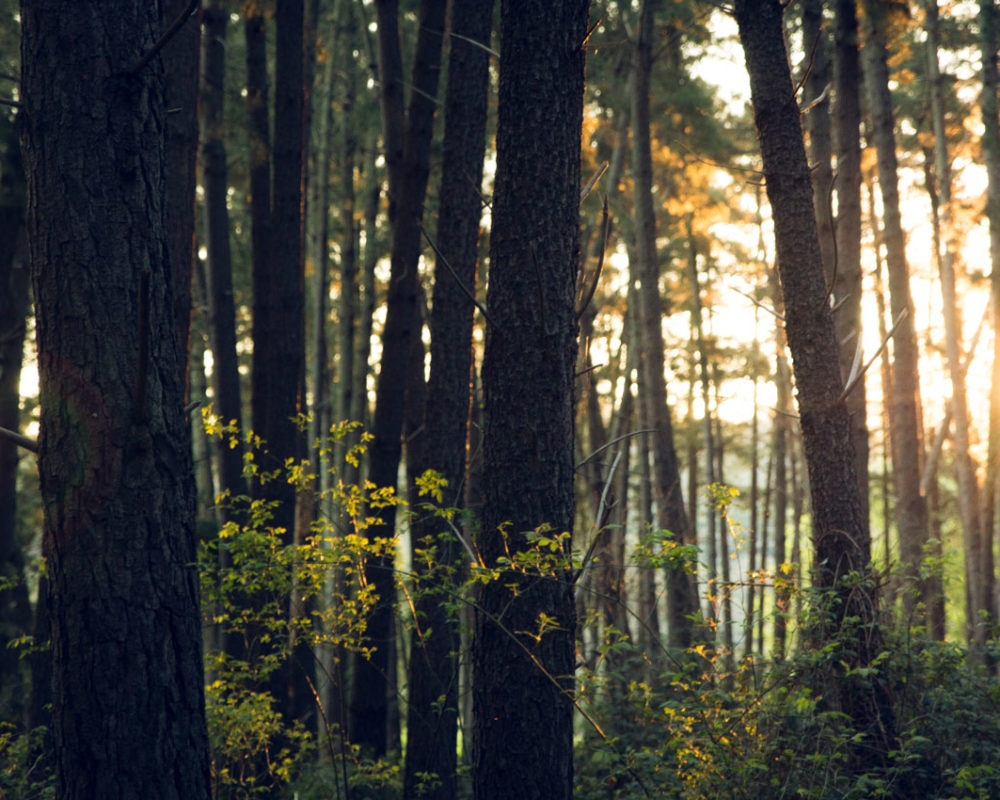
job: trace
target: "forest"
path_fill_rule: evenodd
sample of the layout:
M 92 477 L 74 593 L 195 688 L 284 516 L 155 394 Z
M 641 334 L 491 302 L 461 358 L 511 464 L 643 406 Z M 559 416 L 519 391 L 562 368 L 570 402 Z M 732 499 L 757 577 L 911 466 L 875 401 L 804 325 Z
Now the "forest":
M 746 798 L 989 800 L 1000 796 L 1000 11 L 995 0 L 125 0 L 0 0 L 0 800 L 194 800 Z

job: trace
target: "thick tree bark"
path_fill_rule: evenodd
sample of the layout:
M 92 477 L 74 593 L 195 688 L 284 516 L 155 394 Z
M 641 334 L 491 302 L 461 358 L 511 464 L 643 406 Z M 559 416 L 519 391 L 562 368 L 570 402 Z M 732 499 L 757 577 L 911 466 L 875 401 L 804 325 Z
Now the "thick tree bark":
M 502 3 L 497 168 L 493 206 L 488 303 L 490 317 L 482 372 L 485 404 L 484 473 L 485 496 L 479 547 L 485 565 L 496 567 L 498 558 L 529 549 L 527 533 L 548 530 L 553 537 L 573 530 L 574 375 L 576 360 L 577 323 L 574 305 L 578 263 L 578 224 L 584 66 L 588 0 L 506 0 Z M 473 650 L 475 725 L 473 792 L 477 798 L 516 797 L 558 800 L 573 797 L 572 731 L 575 613 L 570 571 L 557 565 L 553 570 L 508 571 L 483 586 L 477 610 Z
M 417 311 L 419 285 L 420 227 L 427 184 L 446 7 L 446 0 L 422 0 L 418 16 L 419 27 L 411 83 L 413 87 L 405 116 L 403 110 L 404 82 L 398 30 L 398 0 L 379 0 L 377 6 L 380 97 L 383 119 L 383 143 L 389 178 L 389 217 L 392 228 L 391 264 L 385 323 L 369 457 L 369 479 L 380 487 L 395 487 L 400 460 L 408 366 L 411 340 L 419 334 Z M 379 598 L 367 621 L 366 644 L 374 648 L 369 655 L 355 657 L 351 709 L 351 731 L 354 741 L 378 756 L 386 752 L 386 703 L 385 682 L 388 669 L 389 642 L 393 639 L 393 609 L 395 590 L 393 559 L 389 555 L 366 561 L 366 578 Z M 394 535 L 395 509 L 390 507 L 379 510 L 380 523 L 369 530 L 368 537 L 387 539 Z
M 887 692 L 878 670 L 864 682 L 850 676 L 849 670 L 869 667 L 882 648 L 877 618 L 878 598 L 870 578 L 870 549 L 856 477 L 847 410 L 843 400 L 837 342 L 826 293 L 818 235 L 813 211 L 809 169 L 782 31 L 782 10 L 779 1 L 749 2 L 742 0 L 736 4 L 736 14 L 750 78 L 754 116 L 762 153 L 767 192 L 773 211 L 777 257 L 784 299 L 787 336 L 794 363 L 799 413 L 812 499 L 813 582 L 821 592 L 819 614 L 811 633 L 816 642 L 846 641 L 841 650 L 844 669 L 836 669 L 827 682 L 831 697 L 865 737 L 864 745 L 852 750 L 853 769 L 863 771 L 884 765 L 894 741 L 895 726 Z
M 445 128 L 437 233 L 437 255 L 431 314 L 431 363 L 415 476 L 433 468 L 445 479 L 443 508 L 462 506 L 468 430 L 474 306 L 466 292 L 475 292 L 481 207 L 480 192 L 486 143 L 489 55 L 479 44 L 489 46 L 493 12 L 491 0 L 454 0 L 451 15 L 451 37 L 445 109 Z M 411 639 L 404 794 L 415 797 L 424 775 L 435 775 L 437 782 L 419 796 L 443 800 L 456 797 L 456 766 L 459 632 L 453 593 L 462 578 L 463 548 L 440 518 L 426 516 L 416 520 L 410 536 L 414 547 L 434 547 L 434 565 L 415 600 L 417 620 Z M 421 558 L 414 558 L 414 569 L 420 571 Z
M 900 559 L 910 580 L 919 583 L 921 596 L 927 593 L 919 578 L 919 566 L 928 537 L 928 519 L 926 501 L 920 490 L 921 443 L 922 425 L 918 414 L 919 392 L 918 350 L 899 204 L 894 114 L 890 90 L 884 26 L 887 7 L 881 0 L 864 0 L 866 45 L 862 51 L 866 85 L 872 117 L 872 136 L 876 147 L 883 212 L 883 236 L 889 280 L 891 314 L 894 322 L 902 317 L 893 339 L 893 379 L 889 407 L 897 522 L 900 541 Z M 904 608 L 911 609 L 913 605 L 912 592 L 903 592 Z
M 44 549 L 50 581 L 53 673 L 53 734 L 58 798 L 209 798 L 209 780 L 195 553 L 194 488 L 184 396 L 164 207 L 164 88 L 159 58 L 135 68 L 162 32 L 155 4 L 79 2 L 68 15 L 62 3 L 26 0 L 21 5 L 23 42 L 24 152 L 29 191 L 29 250 L 37 307 L 41 416 L 39 468 L 45 513 Z
M 191 287 L 194 259 L 196 166 L 198 150 L 198 81 L 201 32 L 196 18 L 189 18 L 164 49 L 163 60 L 165 76 L 165 101 L 170 111 L 165 122 L 166 172 L 171 178 L 166 185 L 166 211 L 168 231 L 168 247 L 172 265 L 173 299 L 175 320 L 181 352 L 185 355 L 182 380 L 186 383 L 191 315 Z M 161 22 L 164 31 L 191 7 L 189 0 L 165 0 L 161 5 Z
M 640 376 L 640 387 L 644 394 L 649 426 L 653 429 L 652 442 L 655 493 L 657 513 L 656 528 L 671 533 L 675 544 L 692 545 L 674 443 L 670 409 L 667 402 L 663 335 L 661 324 L 663 310 L 659 287 L 659 263 L 656 246 L 656 222 L 652 199 L 652 168 L 650 130 L 650 76 L 653 54 L 653 32 L 655 0 L 644 0 L 640 13 L 639 31 L 634 53 L 634 75 L 632 103 L 633 141 L 633 174 L 635 190 L 636 242 L 637 267 L 641 285 L 639 294 L 644 368 Z M 669 644 L 681 649 L 691 644 L 693 633 L 693 616 L 699 611 L 694 579 L 684 568 L 674 565 L 668 568 L 667 607 Z

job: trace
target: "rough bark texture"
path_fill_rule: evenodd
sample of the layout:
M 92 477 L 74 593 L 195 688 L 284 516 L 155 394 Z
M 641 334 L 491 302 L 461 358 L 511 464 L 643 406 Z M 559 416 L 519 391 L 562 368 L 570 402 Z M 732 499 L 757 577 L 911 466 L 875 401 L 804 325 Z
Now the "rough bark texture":
M 653 54 L 654 0 L 644 0 L 634 55 L 634 77 L 632 103 L 633 143 L 633 174 L 635 190 L 636 262 L 641 288 L 639 292 L 643 367 L 640 377 L 640 387 L 645 396 L 648 427 L 652 428 L 653 484 L 657 511 L 656 528 L 671 533 L 674 543 L 692 544 L 674 443 L 670 409 L 667 402 L 663 335 L 661 324 L 663 310 L 659 287 L 659 262 L 656 246 L 656 222 L 652 199 L 652 166 L 650 132 L 650 76 Z M 671 646 L 682 648 L 691 644 L 693 623 L 691 618 L 699 611 L 694 579 L 684 569 L 673 566 L 668 568 L 667 587 L 668 638 Z
M 793 359 L 804 448 L 812 498 L 813 583 L 827 598 L 812 629 L 814 639 L 824 644 L 844 637 L 843 664 L 850 668 L 868 667 L 880 649 L 876 593 L 870 581 L 870 548 L 857 485 L 847 409 L 840 396 L 842 390 L 834 325 L 828 305 L 818 235 L 813 212 L 809 170 L 782 31 L 779 1 L 736 3 L 736 14 L 750 78 L 755 121 L 759 139 L 768 196 L 773 212 L 777 258 L 784 298 L 787 337 Z M 894 725 L 886 691 L 877 670 L 869 681 L 859 681 L 838 668 L 828 678 L 830 697 L 865 736 L 865 745 L 854 748 L 852 768 L 862 770 L 884 765 L 893 742 Z
M 833 78 L 835 87 L 833 115 L 837 170 L 835 182 L 837 205 L 835 238 L 836 248 L 836 272 L 833 297 L 838 308 L 834 318 L 840 349 L 841 374 L 846 383 L 862 337 L 861 205 L 860 90 L 861 81 L 858 45 L 858 29 L 855 0 L 836 0 L 834 8 L 835 17 Z M 846 399 L 851 425 L 851 436 L 864 520 L 869 521 L 869 440 L 866 413 L 866 385 L 862 379 Z
M 437 234 L 437 253 L 431 315 L 431 367 L 423 416 L 423 428 L 415 475 L 433 468 L 448 482 L 443 495 L 443 508 L 462 506 L 469 414 L 474 305 L 465 292 L 475 292 L 481 203 L 480 194 L 486 138 L 489 54 L 473 42 L 489 45 L 493 12 L 492 0 L 455 0 L 452 8 L 450 52 L 445 107 L 445 130 Z M 442 520 L 432 516 L 415 521 L 411 534 L 415 548 L 435 547 L 433 573 L 416 598 L 417 625 L 411 639 L 404 795 L 416 797 L 423 775 L 435 775 L 438 782 L 419 796 L 441 800 L 455 797 L 459 632 L 452 590 L 462 578 L 463 548 Z M 422 560 L 414 558 L 415 570 Z
M 552 536 L 573 531 L 573 492 L 574 372 L 576 360 L 577 323 L 574 306 L 578 261 L 578 225 L 583 87 L 588 0 L 506 0 L 502 3 L 497 168 L 493 207 L 488 304 L 490 314 L 482 373 L 485 408 L 483 506 L 479 550 L 486 565 L 529 547 L 525 534 L 548 525 Z M 516 797 L 555 800 L 573 797 L 572 720 L 575 620 L 573 591 L 565 568 L 539 572 L 529 567 L 525 572 L 507 572 L 483 586 L 476 615 L 473 651 L 475 735 L 473 751 L 474 791 L 476 798 Z
M 209 784 L 194 532 L 194 482 L 183 408 L 184 394 L 165 227 L 163 137 L 166 112 L 159 59 L 134 72 L 133 67 L 161 34 L 156 4 L 80 2 L 69 15 L 61 2 L 25 0 L 21 5 L 25 152 L 30 260 L 36 300 L 41 410 L 39 468 L 45 513 L 44 548 L 50 580 L 53 675 L 53 736 L 59 798 L 208 798 Z
M 893 337 L 893 379 L 889 407 L 897 524 L 900 538 L 900 558 L 911 580 L 917 581 L 919 565 L 928 536 L 928 518 L 926 502 L 920 490 L 921 440 L 922 426 L 918 412 L 919 379 L 918 366 L 918 351 L 899 203 L 894 115 L 890 90 L 884 27 L 886 7 L 875 0 L 864 0 L 866 45 L 863 50 L 865 78 L 872 118 L 872 137 L 876 147 L 883 212 L 883 236 L 889 280 L 890 310 L 893 321 L 904 315 Z M 913 591 L 903 592 L 904 608 L 913 608 Z
M 378 15 L 378 44 L 384 150 L 389 176 L 389 217 L 392 230 L 391 265 L 372 433 L 374 437 L 370 447 L 369 479 L 380 487 L 396 487 L 400 459 L 408 365 L 412 338 L 420 333 L 417 309 L 419 288 L 418 267 L 421 245 L 420 227 L 427 183 L 446 6 L 445 0 L 422 0 L 418 16 L 419 29 L 411 79 L 412 89 L 407 113 L 403 113 L 404 82 L 398 30 L 398 0 L 381 0 L 376 4 Z M 385 752 L 387 709 L 385 683 L 389 665 L 389 644 L 393 638 L 395 581 L 391 556 L 368 559 L 365 575 L 379 599 L 368 620 L 367 643 L 375 648 L 369 657 L 355 657 L 351 709 L 351 732 L 353 740 L 378 756 Z M 381 523 L 368 531 L 371 538 L 390 538 L 394 533 L 395 508 L 380 509 Z
M 198 89 L 200 30 L 196 16 L 191 16 L 163 50 L 166 107 L 171 110 L 166 119 L 165 142 L 166 175 L 170 176 L 166 184 L 166 207 L 168 246 L 171 262 L 174 313 L 180 350 L 184 354 L 182 379 L 186 384 L 191 311 L 191 287 L 194 251 L 196 166 L 198 147 Z M 190 0 L 166 0 L 162 3 L 161 20 L 164 31 L 190 8 Z

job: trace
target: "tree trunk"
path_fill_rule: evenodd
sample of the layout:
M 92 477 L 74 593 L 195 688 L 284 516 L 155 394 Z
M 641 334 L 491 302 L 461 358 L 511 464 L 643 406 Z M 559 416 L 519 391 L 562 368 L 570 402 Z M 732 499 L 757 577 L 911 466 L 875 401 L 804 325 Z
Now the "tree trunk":
M 445 480 L 442 508 L 462 506 L 471 393 L 470 385 L 474 304 L 466 292 L 475 293 L 481 204 L 480 195 L 486 139 L 489 55 L 480 45 L 489 45 L 492 22 L 492 1 L 456 0 L 452 6 L 449 76 L 445 100 L 445 127 L 437 233 L 437 256 L 430 323 L 431 337 L 431 364 L 422 421 L 421 445 L 415 475 L 432 468 Z M 442 519 L 419 512 L 410 535 L 414 547 L 434 549 L 433 568 L 420 570 L 421 559 L 414 557 L 414 571 L 427 573 L 415 599 L 417 625 L 411 639 L 404 796 L 417 797 L 419 784 L 430 775 L 437 776 L 432 788 L 426 788 L 419 796 L 444 800 L 456 797 L 459 626 L 453 597 L 463 577 L 464 550 Z
M 774 634 L 774 658 L 784 658 L 787 626 L 787 617 L 789 594 L 783 569 L 787 556 L 788 480 L 789 445 L 792 434 L 792 377 L 786 354 L 787 346 L 785 330 L 779 325 L 775 329 L 775 345 L 776 353 L 775 381 L 777 396 L 777 404 L 772 423 L 773 446 L 772 459 L 774 474 L 773 485 L 774 507 L 774 561 L 773 582 L 775 591 Z M 768 271 L 772 302 L 776 310 L 783 313 L 784 307 L 777 269 Z
M 895 747 L 895 726 L 888 694 L 879 670 L 863 681 L 851 676 L 853 669 L 867 670 L 881 650 L 877 594 L 870 579 L 870 550 L 855 473 L 848 415 L 843 399 L 836 334 L 828 305 L 818 235 L 811 202 L 810 173 L 803 144 L 799 110 L 795 98 L 782 31 L 782 10 L 778 0 L 751 3 L 741 0 L 736 5 L 736 15 L 746 58 L 768 197 L 773 211 L 777 257 L 784 299 L 787 336 L 794 363 L 799 413 L 812 498 L 813 582 L 821 594 L 819 614 L 811 632 L 818 645 L 839 641 L 840 664 L 828 677 L 826 690 L 865 738 L 863 746 L 852 748 L 852 769 L 859 773 L 886 765 L 890 748 Z
M 992 577 L 992 545 L 986 554 L 980 524 L 980 507 L 976 474 L 969 450 L 969 425 L 964 366 L 967 356 L 963 351 L 961 316 L 958 307 L 955 261 L 958 247 L 951 193 L 951 166 L 947 148 L 943 91 L 938 60 L 938 13 L 937 0 L 924 0 L 927 59 L 927 73 L 935 138 L 934 160 L 939 196 L 934 223 L 940 230 L 939 243 L 936 252 L 941 280 L 946 351 L 952 390 L 951 407 L 954 420 L 954 437 L 959 509 L 962 526 L 966 564 L 967 610 L 970 639 L 979 650 L 986 643 L 987 625 L 981 614 L 990 613 L 992 592 L 987 577 L 987 569 Z
M 46 517 L 43 548 L 48 567 L 52 629 L 53 727 L 57 798 L 209 798 L 209 782 L 197 575 L 195 570 L 194 483 L 184 408 L 184 394 L 164 205 L 164 81 L 160 60 L 140 61 L 162 33 L 156 5 L 121 2 L 79 3 L 69 15 L 60 2 L 22 2 L 24 130 L 23 147 L 31 203 L 28 218 L 30 260 L 37 307 L 41 418 L 38 461 Z
M 196 18 L 189 18 L 164 48 L 165 100 L 169 112 L 165 124 L 165 169 L 170 178 L 166 185 L 166 212 L 175 322 L 180 350 L 184 354 L 182 382 L 186 385 L 191 313 L 191 288 L 194 255 L 198 140 L 198 80 L 201 31 Z M 161 5 L 161 22 L 164 31 L 190 9 L 190 0 L 165 0 Z
M 983 526 L 987 538 L 986 545 L 992 550 L 994 540 L 1000 541 L 1000 528 L 997 509 L 1000 499 L 1000 115 L 998 111 L 997 94 L 1000 87 L 997 65 L 998 37 L 997 7 L 994 0 L 980 0 L 979 25 L 982 68 L 982 89 L 980 100 L 983 122 L 982 149 L 987 175 L 987 193 L 986 212 L 989 223 L 991 272 L 991 306 L 994 335 L 994 348 L 991 375 L 987 473 L 983 496 L 984 503 Z M 993 603 L 1000 613 L 1000 581 Z
M 420 229 L 427 182 L 446 2 L 442 0 L 422 0 L 419 12 L 419 30 L 411 82 L 413 89 L 405 116 L 403 100 L 404 83 L 398 29 L 398 0 L 381 0 L 376 5 L 378 16 L 378 45 L 384 151 L 389 177 L 389 217 L 392 230 L 391 268 L 372 433 L 369 478 L 377 487 L 395 487 L 400 462 L 405 400 L 401 388 L 406 386 L 411 340 L 419 334 L 417 311 L 419 283 Z M 375 648 L 369 655 L 355 658 L 351 711 L 353 741 L 377 755 L 384 754 L 386 723 L 385 678 L 388 672 L 388 643 L 393 640 L 393 601 L 396 586 L 391 556 L 368 559 L 364 572 L 378 599 L 368 618 L 366 644 Z M 395 529 L 395 508 L 390 506 L 379 512 L 381 522 L 368 531 L 370 538 L 391 539 Z
M 876 147 L 883 212 L 883 239 L 886 250 L 890 297 L 890 307 L 893 323 L 903 317 L 896 330 L 893 341 L 893 380 L 889 406 L 897 521 L 900 543 L 900 558 L 909 579 L 915 583 L 926 601 L 926 590 L 919 578 L 919 566 L 927 540 L 928 524 L 926 502 L 920 491 L 921 441 L 921 422 L 917 412 L 919 388 L 918 351 L 899 203 L 894 114 L 890 90 L 884 27 L 887 8 L 880 0 L 864 0 L 867 44 L 863 49 L 865 76 L 872 116 L 872 135 Z M 903 592 L 905 617 L 913 607 L 912 591 Z
M 655 0 L 643 0 L 640 15 L 639 31 L 634 53 L 634 74 L 632 106 L 637 269 L 641 284 L 639 296 L 644 368 L 640 375 L 640 387 L 645 396 L 649 427 L 653 429 L 652 439 L 655 503 L 657 511 L 656 528 L 671 533 L 673 544 L 691 545 L 666 391 L 664 344 L 661 321 L 663 311 L 659 288 L 659 262 L 656 247 L 656 222 L 652 199 L 652 169 L 650 127 L 650 81 Z M 695 582 L 682 565 L 672 559 L 668 568 L 667 605 L 669 644 L 675 648 L 685 648 L 691 643 L 693 635 L 692 617 L 699 611 Z
M 834 315 L 835 327 L 840 345 L 841 374 L 846 383 L 862 338 L 861 302 L 863 293 L 861 262 L 861 218 L 860 73 L 856 0 L 836 0 L 834 9 L 835 17 L 833 78 L 835 87 L 834 120 L 837 172 L 834 179 L 837 201 L 835 237 L 836 251 L 836 275 L 833 281 L 833 298 L 838 309 Z M 865 523 L 869 525 L 869 439 L 866 412 L 867 405 L 865 380 L 860 380 L 846 399 L 851 425 L 851 436 Z
M 488 303 L 490 313 L 482 372 L 485 405 L 484 472 L 485 497 L 479 546 L 484 563 L 492 568 L 500 557 L 531 549 L 527 534 L 537 530 L 552 538 L 573 531 L 574 374 L 576 361 L 577 322 L 574 302 L 578 263 L 578 219 L 580 195 L 580 159 L 587 0 L 504 0 L 502 4 L 497 166 L 493 206 Z M 508 570 L 482 587 L 473 649 L 475 722 L 474 791 L 476 798 L 517 797 L 556 800 L 573 797 L 572 726 L 575 623 L 573 590 L 566 564 L 549 569 Z
M 2 170 L 5 179 L 0 197 L 0 242 L 4 243 L 0 258 L 0 427 L 15 432 L 20 432 L 20 382 L 26 327 L 25 320 L 30 309 L 29 278 L 25 261 L 24 218 L 24 179 L 17 142 L 11 126 L 9 140 L 0 143 L 0 153 L 3 157 Z M 22 718 L 26 708 L 26 689 L 20 652 L 10 645 L 12 641 L 31 632 L 32 612 L 24 577 L 24 561 L 17 528 L 17 476 L 19 460 L 18 444 L 0 435 L 0 582 L 6 584 L 0 591 L 0 673 L 3 677 L 3 686 L 0 690 L 0 718 L 10 720 Z
M 236 341 L 235 306 L 232 279 L 228 201 L 227 156 L 224 138 L 224 89 L 226 30 L 229 14 L 228 7 L 220 0 L 208 0 L 203 10 L 204 38 L 202 42 L 202 79 L 200 108 L 202 133 L 200 166 L 204 198 L 207 292 L 210 327 L 210 341 L 213 359 L 212 380 L 214 412 L 223 423 L 241 425 L 242 413 Z M 245 494 L 242 447 L 230 447 L 229 436 L 214 439 L 219 471 L 219 489 L 233 497 Z M 231 517 L 224 503 L 220 509 L 223 522 Z

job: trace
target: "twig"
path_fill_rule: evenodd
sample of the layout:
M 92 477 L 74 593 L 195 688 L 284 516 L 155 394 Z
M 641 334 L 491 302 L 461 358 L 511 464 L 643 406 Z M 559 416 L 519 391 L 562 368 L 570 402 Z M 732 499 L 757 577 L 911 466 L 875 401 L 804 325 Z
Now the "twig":
M 462 40 L 483 50 L 492 56 L 499 59 L 500 55 L 499 53 L 486 45 L 469 37 L 452 32 L 449 34 L 454 38 Z
M 34 453 L 38 454 L 38 445 L 37 441 L 16 432 L 0 426 L 0 438 L 5 438 L 11 441 L 17 445 Z
M 200 4 L 200 0 L 191 0 L 188 6 L 171 25 L 168 29 L 153 46 L 135 65 L 128 70 L 128 74 L 134 75 L 141 71 L 163 48 L 179 31 L 195 12 Z
M 752 303 L 759 308 L 769 313 L 782 322 L 786 322 L 784 316 L 772 308 L 765 305 L 752 296 L 734 287 L 729 287 L 734 291 L 748 299 Z
M 651 428 L 649 429 L 642 429 L 627 433 L 610 441 L 598 448 L 594 451 L 582 461 L 575 465 L 575 470 L 578 470 L 589 462 L 603 451 L 620 441 L 645 433 L 651 433 L 656 431 Z
M 431 238 L 424 227 L 420 222 L 420 228 L 421 232 L 435 253 L 450 273 L 462 291 L 473 303 L 489 324 L 496 327 L 485 308 L 479 302 L 474 295 L 463 283 L 456 272 Z
M 21 108 L 23 104 L 17 101 L 0 98 L 0 105 L 8 106 L 14 108 Z
M 841 394 L 834 405 L 841 403 L 857 385 L 872 364 L 881 354 L 894 334 L 900 324 L 907 315 L 907 310 L 903 309 L 897 317 L 892 327 L 887 333 L 879 347 L 862 369 L 852 376 L 845 386 Z
M 592 301 L 596 291 L 602 272 L 610 229 L 610 223 L 607 194 L 603 199 L 602 218 L 602 242 L 600 254 L 594 276 L 589 289 L 584 299 L 576 313 L 577 320 L 581 317 Z
M 604 160 L 590 180 L 581 191 L 580 198 L 581 202 L 590 194 L 594 186 L 609 167 L 609 162 Z
M 593 538 L 584 556 L 580 567 L 573 577 L 571 582 L 575 584 L 584 577 L 591 562 L 599 538 L 604 529 L 603 519 L 608 493 L 611 487 L 614 475 L 623 453 L 619 449 L 612 463 L 605 481 L 595 519 L 595 529 Z

